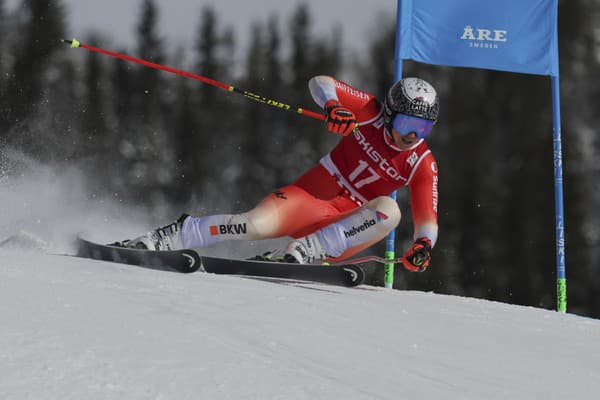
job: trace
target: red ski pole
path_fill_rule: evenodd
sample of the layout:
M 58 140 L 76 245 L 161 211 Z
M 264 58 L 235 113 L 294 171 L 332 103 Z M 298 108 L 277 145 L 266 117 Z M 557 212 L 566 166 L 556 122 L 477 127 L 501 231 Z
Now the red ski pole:
M 72 40 L 63 40 L 63 42 L 71 45 L 71 48 L 83 48 L 95 52 L 143 65 L 152 68 L 165 71 L 182 76 L 197 80 L 210 85 L 232 92 L 242 95 L 246 98 L 284 110 L 294 112 L 321 120 L 327 119 L 325 115 L 287 104 L 277 100 L 269 99 L 258 94 L 236 88 L 236 87 L 196 74 L 155 63 L 138 58 L 84 44 L 74 39 Z

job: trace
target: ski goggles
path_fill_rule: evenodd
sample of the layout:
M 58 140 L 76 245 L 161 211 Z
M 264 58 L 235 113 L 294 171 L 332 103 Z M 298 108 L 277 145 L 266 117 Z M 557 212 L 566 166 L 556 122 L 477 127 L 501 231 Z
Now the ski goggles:
M 389 105 L 387 100 L 383 102 L 384 122 L 392 135 L 391 129 L 397 130 L 395 131 L 402 136 L 406 136 L 414 132 L 419 139 L 423 139 L 429 135 L 436 121 L 404 114 L 394 110 Z
M 403 114 L 397 114 L 393 118 L 391 125 L 400 135 L 405 136 L 409 135 L 410 133 L 414 132 L 418 138 L 423 139 L 429 135 L 433 127 L 435 121 L 416 117 Z

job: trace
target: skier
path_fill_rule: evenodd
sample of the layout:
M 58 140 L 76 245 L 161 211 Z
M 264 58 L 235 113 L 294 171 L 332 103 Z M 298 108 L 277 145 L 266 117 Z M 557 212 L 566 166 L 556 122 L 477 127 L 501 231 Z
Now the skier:
M 378 101 L 373 95 L 354 88 L 343 82 L 328 76 L 316 76 L 310 80 L 309 87 L 313 100 L 325 110 L 328 130 L 343 136 L 334 149 L 294 182 L 271 193 L 253 209 L 245 213 L 196 217 L 184 214 L 176 222 L 152 231 L 133 240 L 124 242 L 124 246 L 157 250 L 206 247 L 226 240 L 256 240 L 289 236 L 293 239 L 283 248 L 256 257 L 260 259 L 302 263 L 343 260 L 383 239 L 400 222 L 401 214 L 398 205 L 389 195 L 401 186 L 409 186 L 414 224 L 414 242 L 402 258 L 403 266 L 410 271 L 423 272 L 430 264 L 432 249 L 437 239 L 438 171 L 436 162 L 425 141 L 438 117 L 439 110 L 437 93 L 431 84 L 419 78 L 403 78 L 390 88 L 383 102 Z

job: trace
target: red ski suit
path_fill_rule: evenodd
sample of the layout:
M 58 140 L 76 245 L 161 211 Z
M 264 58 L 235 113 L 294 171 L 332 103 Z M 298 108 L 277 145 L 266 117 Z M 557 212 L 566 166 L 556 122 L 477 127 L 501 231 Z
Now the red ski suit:
M 351 135 L 342 138 L 332 151 L 321 159 L 319 164 L 308 171 L 292 184 L 276 191 L 263 200 L 258 207 L 277 208 L 277 218 L 275 236 L 302 237 L 339 220 L 369 201 L 380 196 L 387 196 L 403 186 L 409 186 L 414 226 L 414 238 L 428 237 L 434 245 L 437 239 L 438 175 L 437 164 L 425 141 L 421 140 L 408 150 L 398 149 L 384 126 L 381 103 L 373 96 L 332 78 L 327 81 L 336 86 L 327 88 L 329 92 L 335 91 L 340 103 L 354 112 L 361 127 Z

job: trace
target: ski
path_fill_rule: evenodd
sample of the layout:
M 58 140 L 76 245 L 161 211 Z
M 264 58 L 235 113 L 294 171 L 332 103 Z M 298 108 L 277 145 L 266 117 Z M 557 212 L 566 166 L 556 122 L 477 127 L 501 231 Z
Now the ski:
M 76 256 L 81 257 L 132 265 L 153 269 L 189 273 L 197 271 L 218 274 L 224 274 L 299 280 L 333 285 L 350 287 L 362 284 L 365 278 L 365 273 L 361 265 L 352 263 L 342 265 L 300 264 L 251 260 L 241 260 L 204 256 L 200 256 L 196 251 L 188 249 L 169 251 L 152 251 L 99 244 L 78 237 L 77 242 L 78 250 Z
M 187 249 L 171 251 L 152 251 L 137 249 L 98 244 L 78 237 L 77 242 L 77 256 L 80 257 L 113 262 L 138 266 L 153 269 L 169 271 L 175 271 L 183 273 L 189 273 L 197 271 L 201 266 L 201 260 L 197 252 Z
M 277 278 L 309 281 L 323 283 L 332 285 L 352 287 L 357 286 L 363 283 L 365 278 L 365 273 L 361 265 L 357 264 L 339 265 L 307 264 L 299 264 L 268 261 L 246 260 L 239 260 L 202 256 L 202 264 L 205 271 L 210 273 L 221 274 L 246 275 L 251 276 Z

